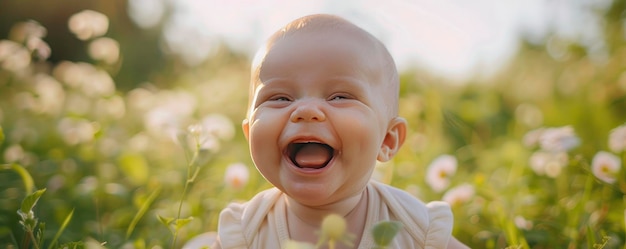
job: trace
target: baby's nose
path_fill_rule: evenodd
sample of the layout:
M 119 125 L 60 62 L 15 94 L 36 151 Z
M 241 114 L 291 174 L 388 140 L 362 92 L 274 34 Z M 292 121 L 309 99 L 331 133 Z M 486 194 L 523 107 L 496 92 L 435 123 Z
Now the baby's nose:
M 306 100 L 299 104 L 293 112 L 292 112 L 290 120 L 293 122 L 310 122 L 315 121 L 320 122 L 325 121 L 326 118 L 324 112 L 320 108 L 320 104 L 315 100 Z

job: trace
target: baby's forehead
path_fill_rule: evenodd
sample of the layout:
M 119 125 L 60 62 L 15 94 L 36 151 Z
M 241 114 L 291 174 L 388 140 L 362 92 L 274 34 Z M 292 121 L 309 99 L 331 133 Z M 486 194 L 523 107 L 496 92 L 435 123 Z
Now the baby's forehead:
M 342 61 L 348 64 L 360 65 L 363 67 L 372 67 L 368 70 L 378 71 L 376 64 L 383 59 L 381 55 L 380 47 L 369 39 L 357 33 L 350 33 L 335 29 L 320 29 L 316 30 L 308 30 L 285 36 L 274 41 L 268 46 L 262 66 L 281 59 L 293 61 L 304 60 L 320 57 L 323 58 L 334 58 L 337 62 Z
M 373 46 L 378 45 L 379 41 L 369 33 L 361 28 L 346 20 L 335 16 L 327 15 L 314 15 L 301 18 L 293 21 L 275 33 L 268 41 L 268 46 L 272 46 L 276 42 L 287 39 L 294 36 L 341 36 L 353 39 L 361 45 L 368 45 Z
M 252 69 L 260 69 L 267 56 L 278 50 L 282 52 L 293 50 L 307 49 L 300 44 L 305 40 L 315 40 L 314 47 L 322 47 L 326 46 L 327 50 L 322 50 L 323 52 L 336 51 L 341 49 L 355 51 L 359 58 L 369 61 L 374 70 L 384 74 L 397 74 L 394 61 L 384 45 L 376 38 L 366 31 L 346 20 L 332 15 L 315 15 L 301 18 L 290 23 L 272 35 L 265 45 L 258 53 L 253 62 Z M 347 51 L 337 51 L 340 52 L 349 52 Z M 348 46 L 344 46 L 347 42 Z
M 382 78 L 386 75 L 394 74 L 395 67 L 384 66 L 389 63 L 382 46 L 377 44 L 369 38 L 357 32 L 351 33 L 335 29 L 315 29 L 284 36 L 276 40 L 269 46 L 258 67 L 258 73 L 254 80 L 262 81 L 278 75 L 291 75 L 296 72 L 303 71 L 293 70 L 289 68 L 305 68 L 315 71 L 323 72 L 327 75 L 337 74 L 337 75 L 366 77 L 368 82 L 375 83 L 374 85 L 387 85 Z

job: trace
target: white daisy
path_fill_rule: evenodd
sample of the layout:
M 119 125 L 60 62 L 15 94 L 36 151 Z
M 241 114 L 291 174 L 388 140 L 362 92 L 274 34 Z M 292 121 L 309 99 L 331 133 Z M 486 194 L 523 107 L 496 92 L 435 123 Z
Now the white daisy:
M 432 161 L 427 170 L 426 178 L 426 182 L 433 190 L 437 192 L 441 192 L 449 186 L 450 182 L 450 178 L 456 173 L 457 167 L 457 160 L 454 156 L 448 155 L 441 155 Z
M 594 176 L 603 181 L 610 184 L 614 183 L 616 181 L 616 177 L 619 172 L 621 165 L 621 160 L 616 156 L 610 153 L 603 151 L 599 151 L 592 159 L 591 169 Z

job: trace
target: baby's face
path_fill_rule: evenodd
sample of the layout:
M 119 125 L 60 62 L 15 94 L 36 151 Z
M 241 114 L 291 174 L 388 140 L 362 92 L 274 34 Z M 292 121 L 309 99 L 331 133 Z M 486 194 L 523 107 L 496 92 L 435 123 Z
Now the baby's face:
M 378 58 L 369 46 L 364 45 L 360 37 L 335 31 L 315 31 L 279 39 L 271 45 L 258 69 L 258 78 L 253 79 L 253 95 L 248 118 L 242 126 L 248 139 L 253 161 L 263 176 L 275 186 L 302 204 L 314 206 L 329 204 L 360 193 L 368 182 L 382 146 L 392 114 L 388 113 L 389 98 L 383 96 L 389 93 L 387 83 L 381 80 Z

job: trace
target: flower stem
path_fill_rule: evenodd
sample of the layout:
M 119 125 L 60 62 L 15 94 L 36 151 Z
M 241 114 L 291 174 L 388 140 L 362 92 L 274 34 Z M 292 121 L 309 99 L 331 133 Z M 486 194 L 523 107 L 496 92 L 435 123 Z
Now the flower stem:
M 624 196 L 623 194 L 623 199 L 624 207 L 623 205 L 624 211 L 624 218 L 623 216 L 624 220 L 624 232 L 626 236 L 626 193 Z M 626 242 L 624 245 L 624 249 L 626 249 Z
M 37 249 L 39 249 L 39 246 L 36 239 L 35 239 L 34 235 L 32 231 L 28 231 L 28 235 L 29 235 L 33 243 L 33 246 Z
M 176 221 L 180 219 L 182 211 L 182 207 L 187 193 L 191 183 L 193 183 L 195 176 L 198 172 L 193 172 L 192 168 L 193 169 L 198 157 L 200 148 L 200 144 L 197 137 L 196 139 L 195 148 L 192 157 L 188 162 L 187 167 L 187 176 L 184 187 L 179 204 L 177 212 Z M 175 227 L 173 237 L 172 244 L 171 248 L 175 248 L 175 247 L 177 241 L 178 229 L 179 228 Z

